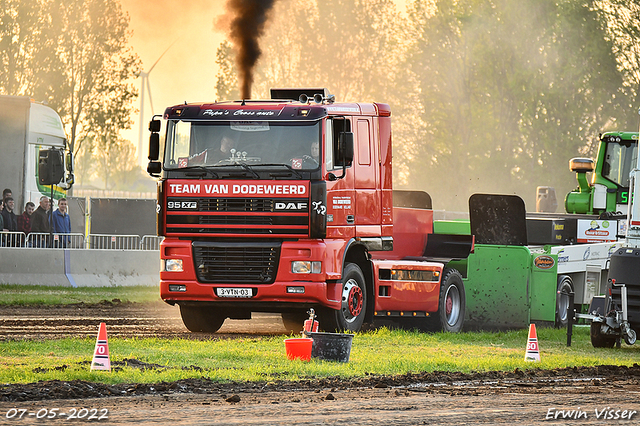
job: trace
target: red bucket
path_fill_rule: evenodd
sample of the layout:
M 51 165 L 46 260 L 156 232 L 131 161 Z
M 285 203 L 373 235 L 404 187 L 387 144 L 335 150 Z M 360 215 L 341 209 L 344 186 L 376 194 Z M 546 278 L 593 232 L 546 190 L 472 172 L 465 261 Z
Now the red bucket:
M 310 361 L 313 341 L 313 339 L 309 338 L 293 338 L 284 340 L 285 344 L 286 353 L 289 360 L 300 359 L 304 361 Z

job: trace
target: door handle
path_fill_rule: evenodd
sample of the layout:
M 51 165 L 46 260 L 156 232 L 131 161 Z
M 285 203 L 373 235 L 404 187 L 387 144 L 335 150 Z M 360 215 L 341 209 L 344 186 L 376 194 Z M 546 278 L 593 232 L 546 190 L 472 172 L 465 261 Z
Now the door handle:
M 354 215 L 347 215 L 347 223 L 350 223 L 351 224 L 355 222 L 355 218 Z

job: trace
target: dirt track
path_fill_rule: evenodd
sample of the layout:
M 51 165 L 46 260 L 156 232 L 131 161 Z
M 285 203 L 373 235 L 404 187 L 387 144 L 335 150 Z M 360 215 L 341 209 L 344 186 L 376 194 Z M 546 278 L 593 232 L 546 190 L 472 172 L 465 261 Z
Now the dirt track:
M 619 367 L 576 368 L 551 371 L 518 371 L 503 373 L 466 374 L 438 372 L 389 377 L 371 376 L 355 380 L 326 379 L 289 383 L 219 384 L 203 379 L 148 385 L 139 384 L 105 385 L 83 382 L 41 382 L 32 384 L 0 386 L 0 424 L 32 424 L 39 413 L 57 417 L 39 421 L 50 424 L 70 423 L 69 414 L 85 414 L 84 422 L 92 415 L 109 417 L 100 422 L 111 424 L 139 423 L 144 424 L 349 424 L 353 425 L 370 424 L 400 425 L 409 424 L 534 424 L 539 423 L 572 424 L 635 424 L 640 418 L 640 365 L 631 368 Z M 189 334 L 180 323 L 178 309 L 158 303 L 151 306 L 108 302 L 95 306 L 78 305 L 46 308 L 3 308 L 0 314 L 0 339 L 45 339 L 76 336 L 96 336 L 96 322 L 107 322 L 110 336 L 142 336 L 204 338 L 234 338 L 239 336 L 285 333 L 278 315 L 262 315 L 249 321 L 227 321 L 219 334 Z M 120 361 L 141 368 L 151 367 L 134 359 Z M 604 418 L 626 415 L 627 419 Z M 93 411 L 78 411 L 83 407 Z
M 221 338 L 237 337 L 239 333 L 246 335 L 285 334 L 285 329 L 278 314 L 259 314 L 250 320 L 227 320 L 219 332 L 214 334 L 188 332 L 182 323 L 178 307 L 161 302 L 149 304 L 123 303 L 115 300 L 92 305 L 80 304 L 60 305 L 43 308 L 15 306 L 3 307 L 0 311 L 0 340 L 15 339 L 57 339 L 67 337 L 95 337 L 100 322 L 106 322 L 109 337 L 147 337 L 209 339 L 213 336 Z

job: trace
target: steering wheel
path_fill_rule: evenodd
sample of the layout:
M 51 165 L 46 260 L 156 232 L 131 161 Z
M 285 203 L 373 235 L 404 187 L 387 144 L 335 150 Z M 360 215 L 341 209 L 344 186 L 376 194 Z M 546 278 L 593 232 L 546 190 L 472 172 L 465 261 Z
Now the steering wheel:
M 228 158 L 224 158 L 215 163 L 214 165 L 225 165 L 234 164 L 233 161 Z
M 304 155 L 303 157 L 303 161 L 308 162 L 313 165 L 313 168 L 315 168 L 319 166 L 319 162 L 314 158 L 308 155 Z

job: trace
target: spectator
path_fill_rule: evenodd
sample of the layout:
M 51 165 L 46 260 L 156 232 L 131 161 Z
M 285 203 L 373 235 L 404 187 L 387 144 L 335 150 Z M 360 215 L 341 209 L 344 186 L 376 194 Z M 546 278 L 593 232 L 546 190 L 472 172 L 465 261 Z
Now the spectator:
M 2 214 L 4 206 L 3 200 L 0 200 L 0 232 L 4 231 L 4 223 Z
M 31 231 L 31 215 L 33 214 L 35 207 L 34 203 L 28 201 L 25 206 L 25 210 L 22 215 L 18 216 L 17 221 L 18 231 L 24 232 L 27 236 Z
M 5 200 L 9 197 L 12 197 L 12 193 L 11 189 L 7 188 L 6 187 L 3 191 L 3 194 L 2 199 Z
M 70 217 L 67 212 L 67 202 L 66 198 L 61 198 L 58 202 L 58 209 L 53 212 L 51 217 L 52 223 L 53 232 L 59 234 L 70 234 L 71 232 Z M 70 242 L 70 236 L 66 236 L 62 235 L 60 239 L 62 247 L 67 247 Z
M 42 196 L 40 199 L 39 206 L 34 212 L 31 217 L 31 233 L 39 233 L 48 234 L 50 230 L 48 214 L 50 203 L 48 196 Z M 44 244 L 42 243 L 48 241 L 48 236 L 42 235 L 35 242 L 38 247 L 46 246 L 49 244 Z
M 15 232 L 17 231 L 17 219 L 15 214 L 13 210 L 15 205 L 14 199 L 10 196 L 9 196 L 4 199 L 4 209 L 1 214 L 2 214 L 4 225 L 4 229 L 8 231 Z
M 24 237 L 21 245 L 25 246 L 24 238 L 31 232 L 31 215 L 33 214 L 35 207 L 34 203 L 30 202 L 26 203 L 24 212 L 19 216 L 17 218 L 18 231 L 24 232 L 25 236 Z M 28 246 L 32 246 L 29 243 Z

